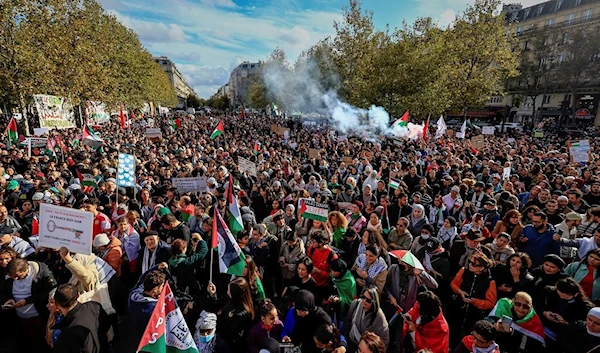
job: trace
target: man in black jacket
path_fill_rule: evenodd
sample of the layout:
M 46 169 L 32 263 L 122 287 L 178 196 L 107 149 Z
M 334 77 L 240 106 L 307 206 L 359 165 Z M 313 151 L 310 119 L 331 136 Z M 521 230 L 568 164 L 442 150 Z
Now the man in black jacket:
M 47 352 L 48 347 L 44 339 L 46 323 L 48 318 L 48 310 L 46 307 L 50 291 L 56 286 L 56 282 L 52 273 L 44 263 L 39 263 L 34 261 L 30 262 L 21 258 L 16 258 L 9 263 L 7 267 L 7 278 L 3 283 L 1 288 L 0 301 L 3 305 L 4 310 L 14 310 L 18 318 L 24 334 L 28 338 L 19 343 L 25 351 Z
M 99 303 L 92 301 L 82 304 L 78 303 L 79 294 L 76 286 L 69 284 L 63 284 L 58 287 L 54 297 L 57 308 L 65 318 L 51 328 L 54 330 L 61 330 L 61 333 L 54 346 L 53 352 L 58 353 L 104 353 L 108 351 L 108 347 L 107 334 L 109 326 L 106 313 Z

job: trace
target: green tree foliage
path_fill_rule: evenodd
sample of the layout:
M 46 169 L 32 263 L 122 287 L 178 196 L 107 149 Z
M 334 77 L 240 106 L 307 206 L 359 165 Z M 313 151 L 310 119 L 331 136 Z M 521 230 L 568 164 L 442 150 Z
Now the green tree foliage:
M 33 94 L 49 94 L 67 97 L 76 105 L 86 100 L 102 101 L 113 107 L 122 103 L 128 106 L 140 106 L 145 102 L 153 102 L 158 105 L 173 106 L 177 104 L 177 97 L 166 75 L 153 60 L 151 55 L 141 44 L 136 34 L 119 23 L 114 16 L 108 15 L 95 0 L 3 0 L 0 9 L 0 61 L 0 91 L 23 109 Z
M 197 109 L 201 107 L 202 106 L 204 102 L 196 95 L 194 94 L 192 94 L 187 97 L 187 106 L 190 107 Z

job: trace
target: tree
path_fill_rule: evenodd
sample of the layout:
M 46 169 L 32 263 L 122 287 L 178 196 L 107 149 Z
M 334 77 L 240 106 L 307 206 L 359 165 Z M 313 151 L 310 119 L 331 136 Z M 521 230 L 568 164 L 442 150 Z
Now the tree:
M 445 50 L 444 85 L 451 100 L 451 108 L 464 109 L 466 118 L 467 107 L 481 105 L 490 99 L 492 95 L 502 94 L 505 90 L 503 77 L 514 77 L 517 73 L 518 56 L 513 52 L 515 37 L 511 31 L 506 29 L 504 16 L 499 16 L 495 11 L 500 4 L 500 0 L 477 0 L 472 6 L 468 6 L 464 13 L 455 20 L 453 27 L 444 32 L 446 46 Z
M 270 103 L 267 99 L 267 91 L 265 86 L 262 80 L 258 80 L 249 87 L 248 92 L 247 100 L 249 108 L 259 109 L 263 109 Z
M 598 49 L 600 46 L 600 26 L 585 28 L 575 27 L 564 32 L 564 36 L 562 40 L 562 50 L 564 54 L 564 59 L 556 58 L 558 65 L 557 72 L 561 85 L 568 88 L 571 95 L 570 107 L 574 116 L 575 102 L 575 97 L 578 88 L 586 84 L 597 83 L 600 71 L 600 55 Z
M 200 100 L 196 94 L 189 94 L 187 98 L 187 105 L 188 107 L 192 107 L 196 109 L 199 109 L 202 105 L 201 101 Z

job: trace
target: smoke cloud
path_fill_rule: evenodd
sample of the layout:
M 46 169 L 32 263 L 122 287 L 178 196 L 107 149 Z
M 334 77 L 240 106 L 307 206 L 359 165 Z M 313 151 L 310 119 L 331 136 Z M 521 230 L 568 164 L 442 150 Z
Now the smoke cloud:
M 300 111 L 305 114 L 317 112 L 333 120 L 332 127 L 342 134 L 354 133 L 368 140 L 375 140 L 382 136 L 409 139 L 415 139 L 422 135 L 423 125 L 409 123 L 405 126 L 389 126 L 392 122 L 390 115 L 384 108 L 373 105 L 368 109 L 359 108 L 341 100 L 335 90 L 325 89 L 321 83 L 324 82 L 336 87 L 340 80 L 332 74 L 325 77 L 314 61 L 314 60 L 310 59 L 297 63 L 293 70 L 278 65 L 268 64 L 263 67 L 263 76 L 266 88 L 270 97 L 275 97 L 284 109 L 291 111 Z

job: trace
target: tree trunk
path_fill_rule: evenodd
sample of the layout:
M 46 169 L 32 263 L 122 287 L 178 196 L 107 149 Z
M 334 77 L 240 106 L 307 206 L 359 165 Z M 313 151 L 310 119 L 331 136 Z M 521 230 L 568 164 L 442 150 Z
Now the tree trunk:
M 21 111 L 23 120 L 24 120 L 24 130 L 25 128 L 24 135 L 26 136 L 30 136 L 29 129 L 28 119 L 26 107 L 25 100 L 22 94 L 19 89 L 18 95 L 19 97 L 19 107 Z

